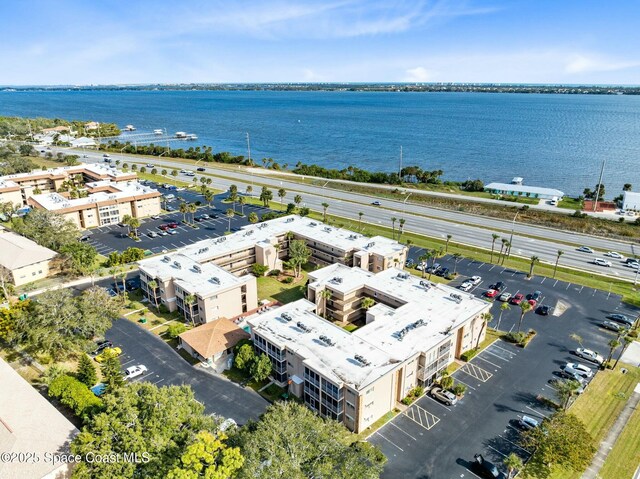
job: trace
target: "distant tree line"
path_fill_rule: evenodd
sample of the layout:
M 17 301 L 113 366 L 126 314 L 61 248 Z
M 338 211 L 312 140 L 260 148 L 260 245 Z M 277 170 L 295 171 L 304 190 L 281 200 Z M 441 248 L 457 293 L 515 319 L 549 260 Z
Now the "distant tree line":
M 77 132 L 80 136 L 101 137 L 117 136 L 121 134 L 121 130 L 113 123 L 99 123 L 97 129 L 85 130 L 86 121 L 76 120 L 71 121 L 58 118 L 35 118 L 13 117 L 0 116 L 0 137 L 5 137 L 20 140 L 29 140 L 32 134 L 41 133 L 44 128 L 53 128 L 59 126 L 66 126 Z

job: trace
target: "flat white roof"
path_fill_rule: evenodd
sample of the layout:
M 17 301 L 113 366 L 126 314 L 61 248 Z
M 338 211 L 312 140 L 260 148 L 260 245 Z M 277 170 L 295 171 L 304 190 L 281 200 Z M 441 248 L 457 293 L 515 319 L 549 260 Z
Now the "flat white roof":
M 336 267 L 332 265 L 311 274 L 321 283 L 338 273 L 343 279 L 343 284 L 353 285 L 359 282 L 362 286 L 406 302 L 396 309 L 380 303 L 372 308 L 385 315 L 351 333 L 311 312 L 316 306 L 306 300 L 300 300 L 248 320 L 249 325 L 259 334 L 275 344 L 282 345 L 306 358 L 305 363 L 327 378 L 361 389 L 384 375 L 398 364 L 421 352 L 426 352 L 437 346 L 449 337 L 454 329 L 488 308 L 488 303 L 471 295 L 445 285 L 430 283 L 399 269 L 392 268 L 373 275 L 363 275 L 359 268 Z M 293 318 L 290 322 L 282 319 L 282 312 L 288 312 Z M 329 346 L 319 336 L 329 337 L 334 344 Z M 298 320 L 311 330 L 308 332 L 298 326 Z M 356 359 L 357 354 L 370 364 L 364 364 Z
M 139 261 L 140 269 L 150 276 L 166 281 L 173 278 L 175 284 L 189 293 L 205 298 L 234 286 L 246 283 L 250 276 L 238 277 L 211 263 L 201 264 L 195 260 L 181 253 L 174 253 Z
M 490 190 L 494 190 L 514 192 L 530 193 L 561 197 L 565 195 L 562 191 L 556 189 L 532 186 L 523 185 L 519 184 L 513 184 L 501 183 L 493 182 L 493 183 L 486 184 L 484 188 Z
M 345 294 L 361 287 L 368 280 L 374 275 L 372 273 L 360 268 L 352 268 L 342 264 L 337 263 L 309 273 L 308 276 L 311 286 L 317 288 L 321 286 L 325 286 L 332 290 L 340 292 Z

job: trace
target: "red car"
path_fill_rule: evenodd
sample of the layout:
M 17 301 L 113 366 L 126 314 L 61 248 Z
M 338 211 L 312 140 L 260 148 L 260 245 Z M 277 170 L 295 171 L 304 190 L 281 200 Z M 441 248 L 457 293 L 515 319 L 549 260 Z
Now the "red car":
M 161 224 L 163 225 L 158 226 L 158 228 L 164 231 L 167 231 L 165 230 L 169 229 L 169 225 L 165 224 Z
M 168 227 L 174 229 L 178 227 L 178 223 L 174 222 L 172 222 L 168 224 Z
M 500 291 L 496 289 L 489 289 L 485 294 L 486 297 L 493 298 L 498 295 Z
M 518 305 L 523 301 L 524 297 L 525 296 L 521 293 L 517 293 L 511 300 L 511 304 Z
M 528 302 L 531 305 L 532 309 L 536 307 L 537 303 L 537 301 L 533 299 L 529 299 Z

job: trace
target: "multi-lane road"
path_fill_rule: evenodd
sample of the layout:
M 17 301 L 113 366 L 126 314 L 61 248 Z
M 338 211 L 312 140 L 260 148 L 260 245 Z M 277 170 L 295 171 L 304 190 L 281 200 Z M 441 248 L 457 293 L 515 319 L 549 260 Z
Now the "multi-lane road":
M 329 203 L 328 213 L 352 220 L 352 229 L 358 223 L 359 212 L 363 212 L 363 221 L 391 227 L 391 217 L 405 220 L 405 231 L 443 239 L 452 234 L 452 241 L 490 250 L 493 232 L 509 240 L 513 232 L 511 254 L 528 258 L 534 255 L 539 257 L 541 261 L 554 264 L 558 250 L 562 250 L 561 265 L 633 281 L 637 275 L 637 271 L 625 266 L 622 261 L 611 258 L 612 268 L 593 265 L 593 259 L 608 251 L 616 251 L 627 257 L 640 255 L 640 241 L 629 242 L 575 233 L 511 221 L 503 220 L 389 199 L 381 199 L 366 195 L 304 184 L 264 175 L 250 174 L 240 168 L 236 171 L 216 168 L 215 164 L 207 163 L 205 175 L 215 175 L 215 187 L 225 189 L 235 183 L 241 191 L 252 183 L 255 194 L 263 184 L 274 189 L 283 188 L 288 192 L 284 202 L 291 202 L 296 194 L 302 194 L 304 204 L 312 209 L 321 211 L 323 202 Z M 141 164 L 152 163 L 160 168 L 175 169 L 195 169 L 193 164 L 183 163 L 176 159 L 149 158 L 126 155 L 111 154 L 112 159 L 124 162 Z M 103 162 L 102 152 L 84 151 L 73 151 L 87 157 L 81 160 L 87 162 Z M 576 251 L 579 245 L 586 245 L 596 250 L 595 255 Z M 376 207 L 370 203 L 378 199 L 382 204 Z M 61 151 L 69 153 L 69 149 L 54 150 Z M 501 241 L 495 242 L 499 250 Z

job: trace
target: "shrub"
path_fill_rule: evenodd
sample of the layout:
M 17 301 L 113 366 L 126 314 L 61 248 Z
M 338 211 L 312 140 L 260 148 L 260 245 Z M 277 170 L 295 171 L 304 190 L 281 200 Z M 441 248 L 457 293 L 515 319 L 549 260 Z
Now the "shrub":
M 424 393 L 424 388 L 421 386 L 416 386 L 412 391 L 414 396 L 417 397 L 419 397 L 423 395 Z
M 282 280 L 283 283 L 287 284 L 291 284 L 294 280 L 294 278 L 289 276 Z
M 409 395 L 401 400 L 401 403 L 408 406 L 408 405 L 412 404 L 415 399 Z
M 169 326 L 167 330 L 167 334 L 169 338 L 174 339 L 187 330 L 186 326 L 184 324 L 180 323 L 174 323 L 170 325 Z
M 159 312 L 165 314 L 169 313 L 169 311 L 166 305 L 162 304 L 159 304 L 158 309 Z
M 279 269 L 274 269 L 268 272 L 268 276 L 279 276 L 281 272 Z
M 457 396 L 461 396 L 465 393 L 467 388 L 465 384 L 460 383 L 456 383 L 452 388 L 452 392 Z
M 450 376 L 445 376 L 440 379 L 440 385 L 443 389 L 447 390 L 454 386 L 454 379 Z
M 50 383 L 48 393 L 50 397 L 54 397 L 59 399 L 61 403 L 68 407 L 79 417 L 86 420 L 96 410 L 102 405 L 102 401 L 92 393 L 90 389 L 84 384 L 78 380 L 66 374 L 59 376 Z
M 255 276 L 259 277 L 263 277 L 266 272 L 267 272 L 269 268 L 265 265 L 261 265 L 255 262 L 252 266 L 252 272 Z
M 460 355 L 460 359 L 467 362 L 469 361 L 478 354 L 478 350 L 476 349 L 472 349 L 467 351 L 466 351 Z
M 508 332 L 504 337 L 504 339 L 510 342 L 519 344 L 523 342 L 525 338 L 526 337 L 524 333 L 520 332 Z

